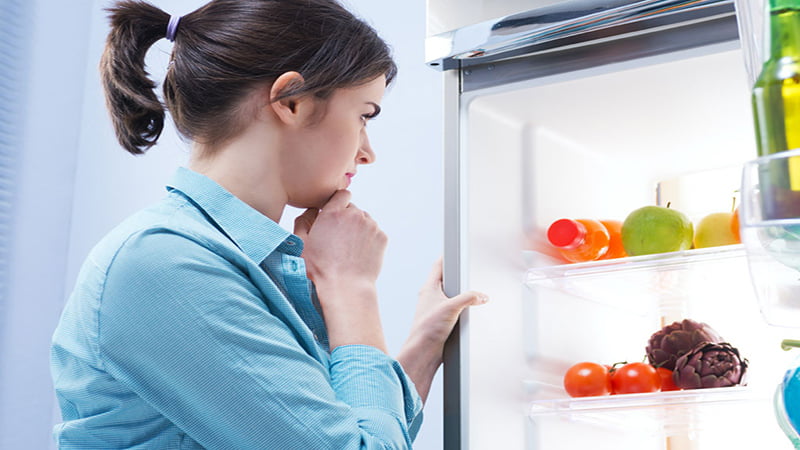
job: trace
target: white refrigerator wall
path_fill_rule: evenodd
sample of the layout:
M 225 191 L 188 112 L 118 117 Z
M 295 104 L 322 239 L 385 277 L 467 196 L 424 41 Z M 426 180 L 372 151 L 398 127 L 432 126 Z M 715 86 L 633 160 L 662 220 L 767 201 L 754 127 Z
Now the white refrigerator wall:
M 35 27 L 31 30 L 33 70 L 28 86 L 30 102 L 27 106 L 24 158 L 21 168 L 13 265 L 14 279 L 0 346 L 2 391 L 0 448 L 52 448 L 51 427 L 59 418 L 49 374 L 49 341 L 64 302 L 72 287 L 79 267 L 88 251 L 109 229 L 136 210 L 162 197 L 164 184 L 188 155 L 188 145 L 180 141 L 169 124 L 156 147 L 143 157 L 132 157 L 118 147 L 106 114 L 97 69 L 108 25 L 103 9 L 111 3 L 107 0 L 60 2 L 36 0 Z M 400 75 L 384 97 L 382 117 L 370 124 L 370 137 L 378 158 L 374 165 L 363 167 L 351 188 L 354 202 L 373 216 L 390 237 L 383 270 L 378 286 L 384 327 L 391 353 L 396 353 L 404 341 L 411 322 L 419 289 L 442 250 L 442 203 L 441 112 L 441 76 L 424 65 L 425 5 L 423 0 L 404 2 L 401 8 L 367 0 L 349 0 L 344 3 L 378 30 L 392 47 Z M 441 449 L 441 381 L 437 377 L 426 406 L 425 422 L 414 448 Z M 155 80 L 163 79 L 171 44 L 162 39 L 148 53 L 148 69 Z M 183 15 L 206 3 L 200 0 L 154 0 L 164 11 Z M 294 212 L 288 212 L 282 225 L 290 228 Z

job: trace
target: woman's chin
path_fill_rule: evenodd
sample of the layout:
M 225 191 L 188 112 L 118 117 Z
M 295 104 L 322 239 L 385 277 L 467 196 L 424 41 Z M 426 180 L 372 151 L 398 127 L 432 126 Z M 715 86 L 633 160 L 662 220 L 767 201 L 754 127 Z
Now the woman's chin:
M 312 208 L 321 209 L 330 199 L 337 191 L 332 191 L 326 195 L 322 195 L 315 197 L 311 198 L 311 197 L 294 201 L 290 201 L 288 205 L 295 208 L 303 209 L 307 209 Z

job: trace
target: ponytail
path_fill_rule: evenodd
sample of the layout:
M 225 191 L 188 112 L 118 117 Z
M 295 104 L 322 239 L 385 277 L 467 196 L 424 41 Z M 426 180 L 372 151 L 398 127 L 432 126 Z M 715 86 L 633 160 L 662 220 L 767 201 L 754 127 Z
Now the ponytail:
M 110 113 L 117 138 L 125 150 L 135 155 L 142 154 L 155 144 L 164 128 L 165 109 L 154 91 L 156 85 L 149 77 L 145 69 L 145 56 L 148 50 L 155 42 L 164 37 L 171 16 L 155 6 L 139 1 L 128 0 L 118 2 L 110 9 L 111 28 L 100 64 L 101 79 L 104 87 L 107 107 Z

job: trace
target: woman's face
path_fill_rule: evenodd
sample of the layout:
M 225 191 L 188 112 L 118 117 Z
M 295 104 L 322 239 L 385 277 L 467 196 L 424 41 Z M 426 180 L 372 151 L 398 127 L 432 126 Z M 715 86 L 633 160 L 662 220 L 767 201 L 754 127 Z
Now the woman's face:
M 335 191 L 348 188 L 360 165 L 372 163 L 375 157 L 367 136 L 367 122 L 380 112 L 380 102 L 385 92 L 385 77 L 381 76 L 357 87 L 337 89 L 320 107 L 325 108 L 322 117 L 306 128 L 295 138 L 282 161 L 284 186 L 286 187 L 289 205 L 300 208 L 322 207 Z

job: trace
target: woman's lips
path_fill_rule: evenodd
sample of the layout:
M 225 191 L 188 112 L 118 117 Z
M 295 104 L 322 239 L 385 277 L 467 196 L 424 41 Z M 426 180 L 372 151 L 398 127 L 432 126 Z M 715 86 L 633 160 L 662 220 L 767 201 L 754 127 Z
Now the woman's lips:
M 353 173 L 346 173 L 347 181 L 347 187 L 349 187 L 352 181 L 352 178 L 356 175 Z

